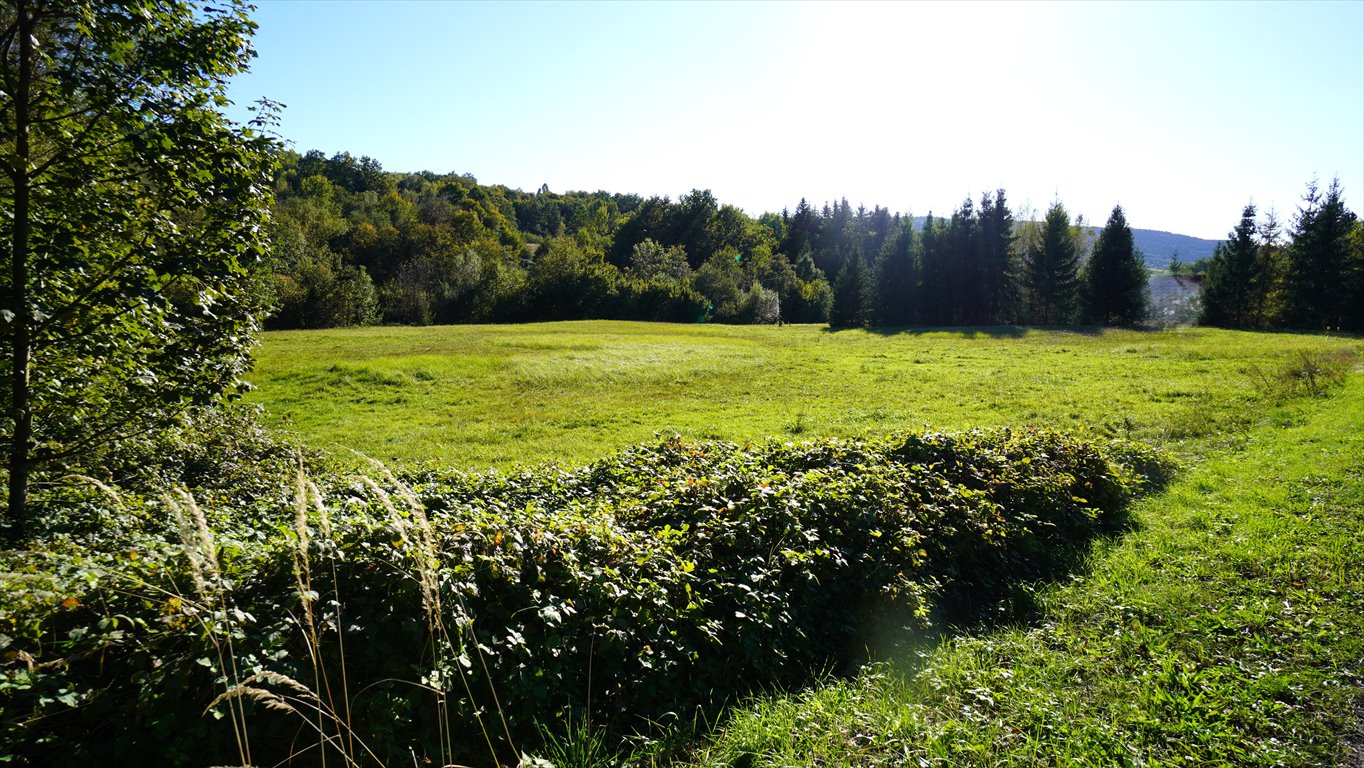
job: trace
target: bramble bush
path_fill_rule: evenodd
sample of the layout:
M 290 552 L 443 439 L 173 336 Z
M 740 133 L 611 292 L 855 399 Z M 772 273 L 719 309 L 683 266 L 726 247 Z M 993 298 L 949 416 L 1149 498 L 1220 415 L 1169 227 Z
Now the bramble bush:
M 1137 443 L 1087 441 L 1032 427 L 1026 429 L 745 445 L 664 438 L 578 469 L 544 467 L 509 473 L 425 471 L 396 478 L 380 470 L 374 481 L 327 474 L 319 487 L 289 476 L 249 484 L 246 495 L 213 490 L 214 507 L 199 510 L 187 494 L 113 494 L 95 487 L 63 492 L 67 513 L 119 524 L 55 527 L 27 550 L 4 554 L 0 625 L 0 757 L 23 766 L 246 761 L 319 763 L 319 752 L 343 748 L 360 764 L 513 760 L 541 738 L 537 727 L 566 714 L 620 736 L 698 706 L 709 711 L 752 691 L 801 685 L 860 658 L 871 626 L 893 620 L 911 633 L 932 624 L 1012 618 L 1019 589 L 1070 570 L 1094 537 L 1122 530 L 1126 501 L 1173 472 L 1171 460 Z

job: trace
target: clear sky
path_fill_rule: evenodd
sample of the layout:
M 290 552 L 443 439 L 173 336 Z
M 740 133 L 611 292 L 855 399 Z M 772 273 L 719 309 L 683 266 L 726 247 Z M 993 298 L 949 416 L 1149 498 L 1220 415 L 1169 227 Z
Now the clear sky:
M 254 71 L 232 84 L 239 106 L 264 96 L 285 103 L 279 132 L 297 149 L 372 156 L 387 170 L 473 173 L 482 183 L 673 196 L 703 187 L 752 214 L 839 199 L 901 212 L 947 214 L 965 198 L 1003 186 L 1017 214 L 1059 200 L 1098 225 L 1119 202 L 1132 225 L 1222 240 L 1250 201 L 1290 222 L 1309 179 L 1340 177 L 1350 209 L 1364 215 L 1364 0 L 1271 3 L 1081 2 L 664 3 L 259 1 Z

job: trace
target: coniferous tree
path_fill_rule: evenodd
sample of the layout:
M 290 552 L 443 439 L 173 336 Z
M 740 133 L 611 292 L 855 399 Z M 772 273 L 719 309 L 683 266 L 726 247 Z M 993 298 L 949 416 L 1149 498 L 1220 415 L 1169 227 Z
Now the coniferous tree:
M 1132 232 L 1120 206 L 1115 206 L 1105 226 L 1098 236 L 1093 252 L 1084 269 L 1085 314 L 1089 322 L 1105 326 L 1134 325 L 1146 318 L 1149 302 L 1148 276 L 1142 256 L 1134 247 Z
M 887 240 L 895 231 L 896 223 L 889 210 L 876 205 L 867 219 L 867 228 L 862 249 L 865 254 L 878 254 Z
M 1028 308 L 1028 321 L 1041 325 L 1067 324 L 1076 319 L 1079 287 L 1079 248 L 1071 228 L 1069 215 L 1060 202 L 1056 200 L 1048 210 L 1037 241 L 1031 244 L 1025 254 L 1025 274 Z
M 1263 302 L 1258 298 L 1264 291 L 1268 271 L 1264 259 L 1264 250 L 1257 241 L 1256 210 L 1252 204 L 1244 207 L 1241 220 L 1229 235 L 1228 240 L 1216 246 L 1202 284 L 1202 305 L 1199 324 L 1230 328 L 1248 328 L 1258 326 L 1263 318 L 1258 314 Z
M 1286 259 L 1283 230 L 1275 210 L 1272 208 L 1265 212 L 1257 226 L 1259 257 L 1263 267 L 1262 290 L 1255 296 L 1256 302 L 1254 316 L 1261 327 L 1268 327 L 1273 325 L 1280 314 Z
M 860 253 L 854 253 L 847 261 L 833 284 L 833 298 L 829 322 L 832 327 L 861 327 L 867 325 L 868 313 L 869 283 L 865 266 Z
M 1357 219 L 1348 238 L 1349 252 L 1346 277 L 1346 314 L 1344 328 L 1354 331 L 1364 331 L 1364 220 Z
M 1338 180 L 1333 180 L 1323 199 L 1315 182 L 1310 184 L 1296 223 L 1288 256 L 1284 280 L 1281 322 L 1286 326 L 1307 329 L 1340 328 L 1348 315 L 1346 284 L 1350 250 L 1349 237 L 1355 221 L 1355 214 L 1346 209 Z
M 920 234 L 920 252 L 921 288 L 918 312 L 920 324 L 931 326 L 945 325 L 949 323 L 950 305 L 948 284 L 951 280 L 947 249 L 947 228 L 929 212 Z
M 916 320 L 918 271 L 916 247 L 917 241 L 911 219 L 907 217 L 885 242 L 881 249 L 876 263 L 875 304 L 873 311 L 873 322 L 879 326 L 904 326 L 913 324 Z
M 977 215 L 977 246 L 981 271 L 978 291 L 980 310 L 975 319 L 981 323 L 1001 323 L 1010 321 L 1014 318 L 1017 293 L 1017 275 L 1012 256 L 1014 240 L 1014 217 L 1007 204 L 1004 189 L 997 189 L 993 196 L 986 194 L 982 196 Z
M 983 279 L 979 255 L 977 251 L 976 220 L 973 201 L 968 197 L 948 221 L 946 237 L 941 241 L 942 251 L 940 256 L 943 279 L 941 289 L 944 293 L 942 323 L 951 325 L 978 324 L 975 313 L 980 309 L 983 299 L 979 292 Z
M 798 258 L 813 249 L 818 227 L 818 221 L 817 214 L 805 198 L 802 198 L 787 223 L 784 237 L 781 244 L 781 250 L 794 258 Z

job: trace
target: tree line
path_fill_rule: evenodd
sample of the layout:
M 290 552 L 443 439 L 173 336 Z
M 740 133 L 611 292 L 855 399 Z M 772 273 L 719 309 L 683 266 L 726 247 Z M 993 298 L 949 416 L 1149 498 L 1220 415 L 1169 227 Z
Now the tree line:
M 1254 204 L 1245 205 L 1240 220 L 1207 261 L 1194 266 L 1203 276 L 1200 324 L 1229 328 L 1254 329 L 1364 330 L 1364 222 L 1346 208 L 1338 179 L 1323 192 L 1315 181 L 1309 184 L 1286 239 L 1278 217 L 1271 211 L 1259 218 Z
M 386 172 L 370 157 L 284 152 L 275 185 L 274 246 L 260 289 L 274 310 L 267 324 L 278 329 L 387 323 L 413 324 L 555 320 L 596 318 L 735 323 L 830 322 L 836 326 L 1135 323 L 1145 318 L 1145 271 L 1120 207 L 1096 240 L 1056 201 L 1041 222 L 1017 221 L 1002 189 L 965 202 L 949 217 L 918 219 L 880 207 L 854 209 L 845 199 L 816 208 L 804 199 L 791 211 L 751 217 L 733 205 L 719 203 L 709 190 L 696 190 L 678 199 L 598 192 L 553 193 L 545 186 L 531 194 L 498 185 L 481 185 L 472 175 Z

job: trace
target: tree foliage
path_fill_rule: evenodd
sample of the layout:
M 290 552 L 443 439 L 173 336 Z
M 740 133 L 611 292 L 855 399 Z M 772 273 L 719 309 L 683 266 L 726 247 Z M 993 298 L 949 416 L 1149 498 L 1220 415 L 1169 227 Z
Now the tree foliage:
M 1143 257 L 1134 247 L 1132 232 L 1120 206 L 1115 206 L 1105 226 L 1098 236 L 1092 253 L 1083 270 L 1085 312 L 1088 322 L 1106 326 L 1129 326 L 1138 324 L 1146 318 L 1149 307 L 1148 275 Z
M 206 5 L 131 0 L 113 4 L 74 0 L 21 0 L 0 14 L 0 148 L 0 203 L 8 214 L 0 222 L 8 263 L 0 284 L 3 328 L 3 430 L 11 534 L 19 536 L 26 524 L 29 476 L 47 465 L 79 456 L 90 447 L 162 425 L 189 405 L 210 401 L 237 385 L 257 324 L 257 308 L 248 265 L 262 256 L 273 142 L 254 128 L 236 125 L 224 117 L 226 79 L 244 70 L 251 56 L 248 8 L 235 0 Z
M 861 254 L 855 253 L 844 264 L 832 285 L 832 301 L 829 322 L 832 327 L 841 328 L 861 327 L 868 324 L 873 306 L 872 284 Z
M 1316 330 L 1342 328 L 1358 311 L 1348 304 L 1352 261 L 1350 238 L 1357 216 L 1346 208 L 1338 180 L 1334 180 L 1323 197 L 1314 181 L 1309 185 L 1295 223 L 1292 243 L 1288 250 L 1288 262 L 1283 285 L 1282 323 L 1288 327 Z
M 1029 322 L 1046 325 L 1073 323 L 1078 311 L 1080 250 L 1076 235 L 1072 230 L 1069 214 L 1059 200 L 1049 207 L 1037 239 L 1028 244 L 1025 259 L 1026 269 L 1025 276 Z
M 1203 273 L 1203 307 L 1200 323 L 1231 328 L 1271 328 L 1364 330 L 1364 224 L 1344 204 L 1344 194 L 1337 180 L 1323 194 L 1315 182 L 1309 183 L 1287 244 L 1283 243 L 1278 219 L 1271 210 L 1257 222 L 1255 206 L 1245 206 L 1240 221 L 1210 259 L 1194 267 Z
M 599 192 L 552 192 L 544 185 L 533 193 L 480 183 L 469 174 L 386 173 L 371 158 L 311 151 L 303 155 L 287 153 L 277 178 L 279 231 L 299 231 L 308 260 L 289 256 L 290 247 L 277 248 L 266 292 L 275 308 L 272 327 L 313 327 L 370 322 L 377 316 L 394 323 L 511 322 L 524 320 L 598 318 L 748 323 L 775 317 L 767 291 L 776 295 L 779 319 L 791 322 L 835 322 L 887 326 L 975 326 L 1014 323 L 1131 325 L 1149 322 L 1148 274 L 1124 215 L 1097 232 L 1056 202 L 1039 221 L 1016 217 L 1002 188 L 965 201 L 948 216 L 922 219 L 840 199 L 817 206 L 804 197 L 793 209 L 752 217 L 701 188 L 676 198 Z M 1271 218 L 1258 225 L 1254 245 L 1245 240 L 1243 258 L 1254 252 L 1255 276 L 1237 289 L 1250 291 L 1241 325 L 1267 327 L 1290 323 L 1290 312 L 1315 316 L 1305 304 L 1332 295 L 1331 327 L 1358 327 L 1353 298 L 1364 293 L 1351 233 L 1355 219 L 1339 205 L 1339 194 L 1308 203 L 1287 248 Z M 837 278 L 857 255 L 863 288 L 835 300 Z M 582 257 L 554 263 L 556 278 L 547 281 L 545 257 L 565 247 Z M 1331 281 L 1306 276 L 1328 262 Z M 855 292 L 859 307 L 848 314 Z M 366 290 L 365 275 L 378 291 Z M 482 268 L 474 280 L 473 260 Z
M 1243 210 L 1241 220 L 1229 235 L 1228 240 L 1218 245 L 1209 263 L 1202 285 L 1202 308 L 1199 322 L 1204 325 L 1231 328 L 1251 328 L 1261 326 L 1264 319 L 1258 310 L 1264 305 L 1260 297 L 1266 292 L 1270 274 L 1265 257 L 1265 251 L 1257 241 L 1256 210 L 1255 205 L 1247 205 Z

